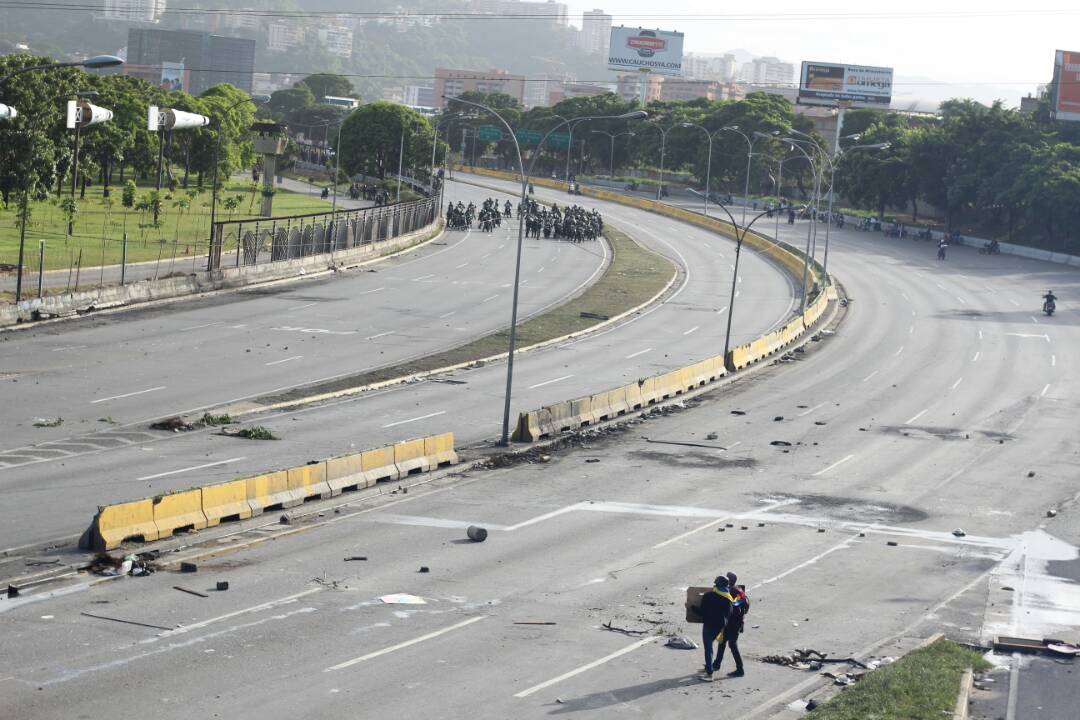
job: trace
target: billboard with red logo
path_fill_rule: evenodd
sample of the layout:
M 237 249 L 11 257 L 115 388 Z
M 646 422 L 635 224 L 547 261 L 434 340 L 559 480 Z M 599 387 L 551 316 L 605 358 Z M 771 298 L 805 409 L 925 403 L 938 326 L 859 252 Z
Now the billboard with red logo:
M 1080 52 L 1059 51 L 1056 54 L 1053 88 L 1052 106 L 1055 118 L 1059 120 L 1080 121 Z
M 683 46 L 683 34 L 678 32 L 622 27 L 611 27 L 608 68 L 615 71 L 644 70 L 659 74 L 677 76 L 682 76 Z

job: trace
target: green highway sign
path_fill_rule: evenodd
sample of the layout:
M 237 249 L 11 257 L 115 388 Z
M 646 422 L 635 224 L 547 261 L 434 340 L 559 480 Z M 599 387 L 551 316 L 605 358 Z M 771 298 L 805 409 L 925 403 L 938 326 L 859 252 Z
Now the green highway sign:
M 570 135 L 567 133 L 552 133 L 548 138 L 545 144 L 549 147 L 560 149 L 566 149 L 569 147 L 570 139 Z
M 538 144 L 542 138 L 542 133 L 532 130 L 524 129 L 520 129 L 515 132 L 515 134 L 520 144 Z
M 501 141 L 503 138 L 503 133 L 499 128 L 488 125 L 480 126 L 477 130 L 477 135 L 478 139 L 488 141 Z

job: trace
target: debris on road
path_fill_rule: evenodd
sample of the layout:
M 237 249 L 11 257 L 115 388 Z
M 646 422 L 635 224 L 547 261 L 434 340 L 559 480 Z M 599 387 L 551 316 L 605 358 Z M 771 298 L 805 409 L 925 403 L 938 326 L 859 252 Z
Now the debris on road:
M 279 518 L 279 524 L 284 525 L 291 525 L 292 519 L 288 514 L 282 514 Z
M 467 529 L 467 537 L 474 542 L 483 542 L 487 539 L 488 533 L 486 529 L 482 527 L 470 525 Z
M 774 440 L 769 443 L 773 446 L 784 447 L 788 447 L 793 446 L 791 442 L 780 440 Z
M 185 422 L 180 416 L 174 416 L 150 424 L 150 429 L 171 431 L 174 432 L 184 432 L 194 430 L 194 426 Z
M 513 624 L 516 625 L 544 626 L 553 626 L 557 624 L 556 622 L 552 621 L 514 621 Z
M 63 417 L 57 417 L 55 418 L 36 418 L 33 422 L 33 427 L 46 428 L 57 427 L 63 424 Z
M 630 636 L 638 636 L 647 634 L 649 630 L 635 630 L 614 626 L 611 621 L 610 621 L 601 625 L 603 629 L 613 632 Z
M 680 441 L 657 440 L 642 436 L 642 439 L 651 444 L 661 444 L 691 447 L 695 447 L 720 450 L 726 450 L 727 448 L 722 446 Z
M 714 440 L 718 439 L 718 434 L 714 432 L 711 432 L 706 435 L 706 439 L 709 440 Z
M 962 529 L 961 528 L 957 528 L 952 531 L 952 535 L 956 536 L 957 537 L 964 537 L 966 536 L 966 532 Z
M 761 658 L 762 663 L 774 664 L 801 670 L 820 670 L 824 664 L 839 664 L 846 663 L 865 670 L 870 669 L 868 665 L 852 657 L 834 658 L 811 648 L 801 649 L 797 648 L 787 655 L 767 655 Z M 882 661 L 878 661 L 879 666 Z
M 145 623 L 119 618 L 88 613 L 84 611 L 79 614 L 91 618 L 110 621 L 125 624 L 166 631 L 172 630 L 175 628 Z
M 197 572 L 197 564 L 190 562 L 180 562 L 180 573 L 192 573 Z
M 431 569 L 427 566 L 421 566 L 418 570 L 419 573 L 429 573 Z
M 141 576 L 149 575 L 157 570 L 156 566 L 144 558 L 133 554 L 127 555 L 122 558 L 116 558 L 110 555 L 102 553 L 94 557 L 87 569 L 92 574 L 104 576 L 120 576 L 124 575 Z
M 221 592 L 227 591 L 229 588 L 229 581 L 216 581 L 216 591 Z
M 731 409 L 730 414 L 740 416 L 742 416 L 746 414 L 746 412 L 741 410 L 732 410 Z
M 1057 516 L 1057 510 L 1053 509 L 1048 509 L 1046 512 L 1046 517 L 1049 518 L 1053 518 Z
M 235 431 L 230 431 L 228 427 L 223 427 L 221 434 L 232 437 L 238 437 L 253 440 L 275 440 L 280 439 L 268 428 L 258 425 L 240 429 Z
M 401 593 L 397 594 L 392 594 L 379 597 L 379 601 L 385 604 L 423 605 L 428 603 L 422 598 L 414 595 Z
M 599 463 L 601 459 L 597 458 L 588 458 L 584 461 L 587 463 Z
M 367 556 L 349 556 L 342 559 L 346 562 L 353 561 L 365 561 L 368 559 Z
M 189 594 L 199 597 L 206 598 L 210 597 L 207 594 L 179 586 L 173 586 L 173 589 Z
M 784 416 L 779 415 L 774 417 L 773 421 L 775 422 L 779 422 L 784 420 Z
M 688 638 L 677 636 L 668 637 L 668 639 L 664 646 L 676 649 L 689 650 L 697 649 L 696 643 Z
M 1027 477 L 1030 478 L 1036 477 L 1035 476 L 1035 471 L 1028 471 L 1027 473 Z

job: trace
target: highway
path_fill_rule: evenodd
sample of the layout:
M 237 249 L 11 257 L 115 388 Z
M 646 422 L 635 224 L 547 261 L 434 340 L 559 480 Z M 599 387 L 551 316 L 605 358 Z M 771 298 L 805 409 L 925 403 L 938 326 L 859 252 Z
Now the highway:
M 446 233 L 443 244 L 391 261 L 374 272 L 354 271 L 339 279 L 281 285 L 0 335 L 10 410 L 5 415 L 0 490 L 14 500 L 1 510 L 0 549 L 79 534 L 99 505 L 235 477 L 451 429 L 463 445 L 498 436 L 506 368 L 500 363 L 453 374 L 464 383 L 425 382 L 408 384 L 308 408 L 257 418 L 282 440 L 254 444 L 205 430 L 177 434 L 147 430 L 149 421 L 404 360 L 463 342 L 508 324 L 514 242 L 505 223 L 500 234 Z M 521 356 L 516 366 L 514 412 L 611 387 L 721 353 L 733 255 L 723 239 L 702 230 L 621 205 L 591 202 L 612 223 L 683 267 L 679 282 L 663 303 L 595 334 Z M 594 277 L 604 259 L 603 244 L 529 240 L 523 270 L 522 312 L 526 316 L 555 303 Z M 791 280 L 765 260 L 748 254 L 740 268 L 739 300 L 746 310 L 734 319 L 733 345 L 782 324 L 796 306 Z M 471 184 L 449 183 L 445 198 L 479 200 L 492 192 Z M 34 417 L 64 417 L 59 428 L 32 427 Z M 563 196 L 543 191 L 537 197 L 563 203 Z
M 941 263 L 928 244 L 845 230 L 834 234 L 829 263 L 851 299 L 842 321 L 794 362 L 781 364 L 686 403 L 687 409 L 551 452 L 551 460 L 453 477 L 326 514 L 319 526 L 201 564 L 197 574 L 131 578 L 72 588 L 59 598 L 0 600 L 0 715 L 41 718 L 215 715 L 236 718 L 424 715 L 436 718 L 616 717 L 683 718 L 719 713 L 746 718 L 770 718 L 823 682 L 821 676 L 763 663 L 762 656 L 809 647 L 837 656 L 895 656 L 938 630 L 961 641 L 984 642 L 994 634 L 1075 638 L 1080 626 L 1075 576 L 1080 538 L 1075 481 L 1079 284 L 1071 268 L 956 249 Z M 700 639 L 700 627 L 683 622 L 683 590 L 734 570 L 751 591 L 752 608 L 741 643 L 748 676 L 697 681 L 700 653 L 663 647 L 669 633 Z M 447 417 L 412 427 L 461 426 L 485 369 L 467 374 L 468 385 L 399 388 L 386 420 L 445 409 Z M 600 354 L 620 371 L 608 342 L 643 322 L 569 347 L 522 357 L 522 386 L 580 369 L 553 367 L 544 360 Z M 349 419 L 368 399 L 269 420 L 276 428 L 307 428 L 303 447 L 315 456 L 332 443 L 317 438 L 317 427 L 352 428 Z M 685 320 L 705 312 L 672 306 L 695 301 L 693 260 L 685 292 L 652 315 L 667 314 L 668 335 L 647 344 L 678 355 Z M 1063 299 L 1053 319 L 1032 314 L 1048 285 Z M 484 544 L 466 542 L 464 527 L 476 523 L 491 531 Z M 545 400 L 574 394 L 573 377 L 540 394 Z M 644 347 L 641 336 L 620 338 L 620 358 Z M 397 592 L 418 596 L 424 604 L 391 604 Z M 683 228 L 677 250 L 689 253 L 693 232 Z M 730 254 L 730 245 L 713 237 L 714 253 Z M 179 443 L 209 446 L 208 438 L 186 436 Z M 653 217 L 648 230 L 664 236 L 664 222 Z M 204 599 L 172 589 L 175 584 L 205 593 Z M 84 613 L 161 626 L 144 628 Z M 111 453 L 121 468 L 132 449 Z M 230 581 L 227 593 L 212 590 L 217 580 Z

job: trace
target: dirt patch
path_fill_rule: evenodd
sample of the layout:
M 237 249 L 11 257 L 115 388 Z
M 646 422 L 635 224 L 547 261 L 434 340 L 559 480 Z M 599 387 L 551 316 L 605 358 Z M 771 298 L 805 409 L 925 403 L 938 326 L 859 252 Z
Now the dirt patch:
M 737 468 L 753 468 L 758 462 L 752 458 L 729 457 L 719 454 L 721 450 L 714 453 L 689 450 L 685 452 L 672 453 L 649 450 L 637 450 L 627 453 L 631 457 L 671 467 L 708 469 Z
M 1011 434 L 987 430 L 928 426 L 918 426 L 910 425 L 894 426 L 886 425 L 875 428 L 880 432 L 890 434 L 899 434 L 903 436 L 918 439 L 938 439 L 948 441 L 961 441 L 981 438 L 997 441 L 1015 440 Z
M 874 502 L 858 498 L 813 494 L 772 493 L 759 498 L 772 502 L 780 500 L 795 500 L 799 503 L 790 507 L 793 512 L 827 516 L 833 520 L 893 524 L 917 523 L 928 519 L 929 515 L 923 511 L 910 506 L 881 502 Z

